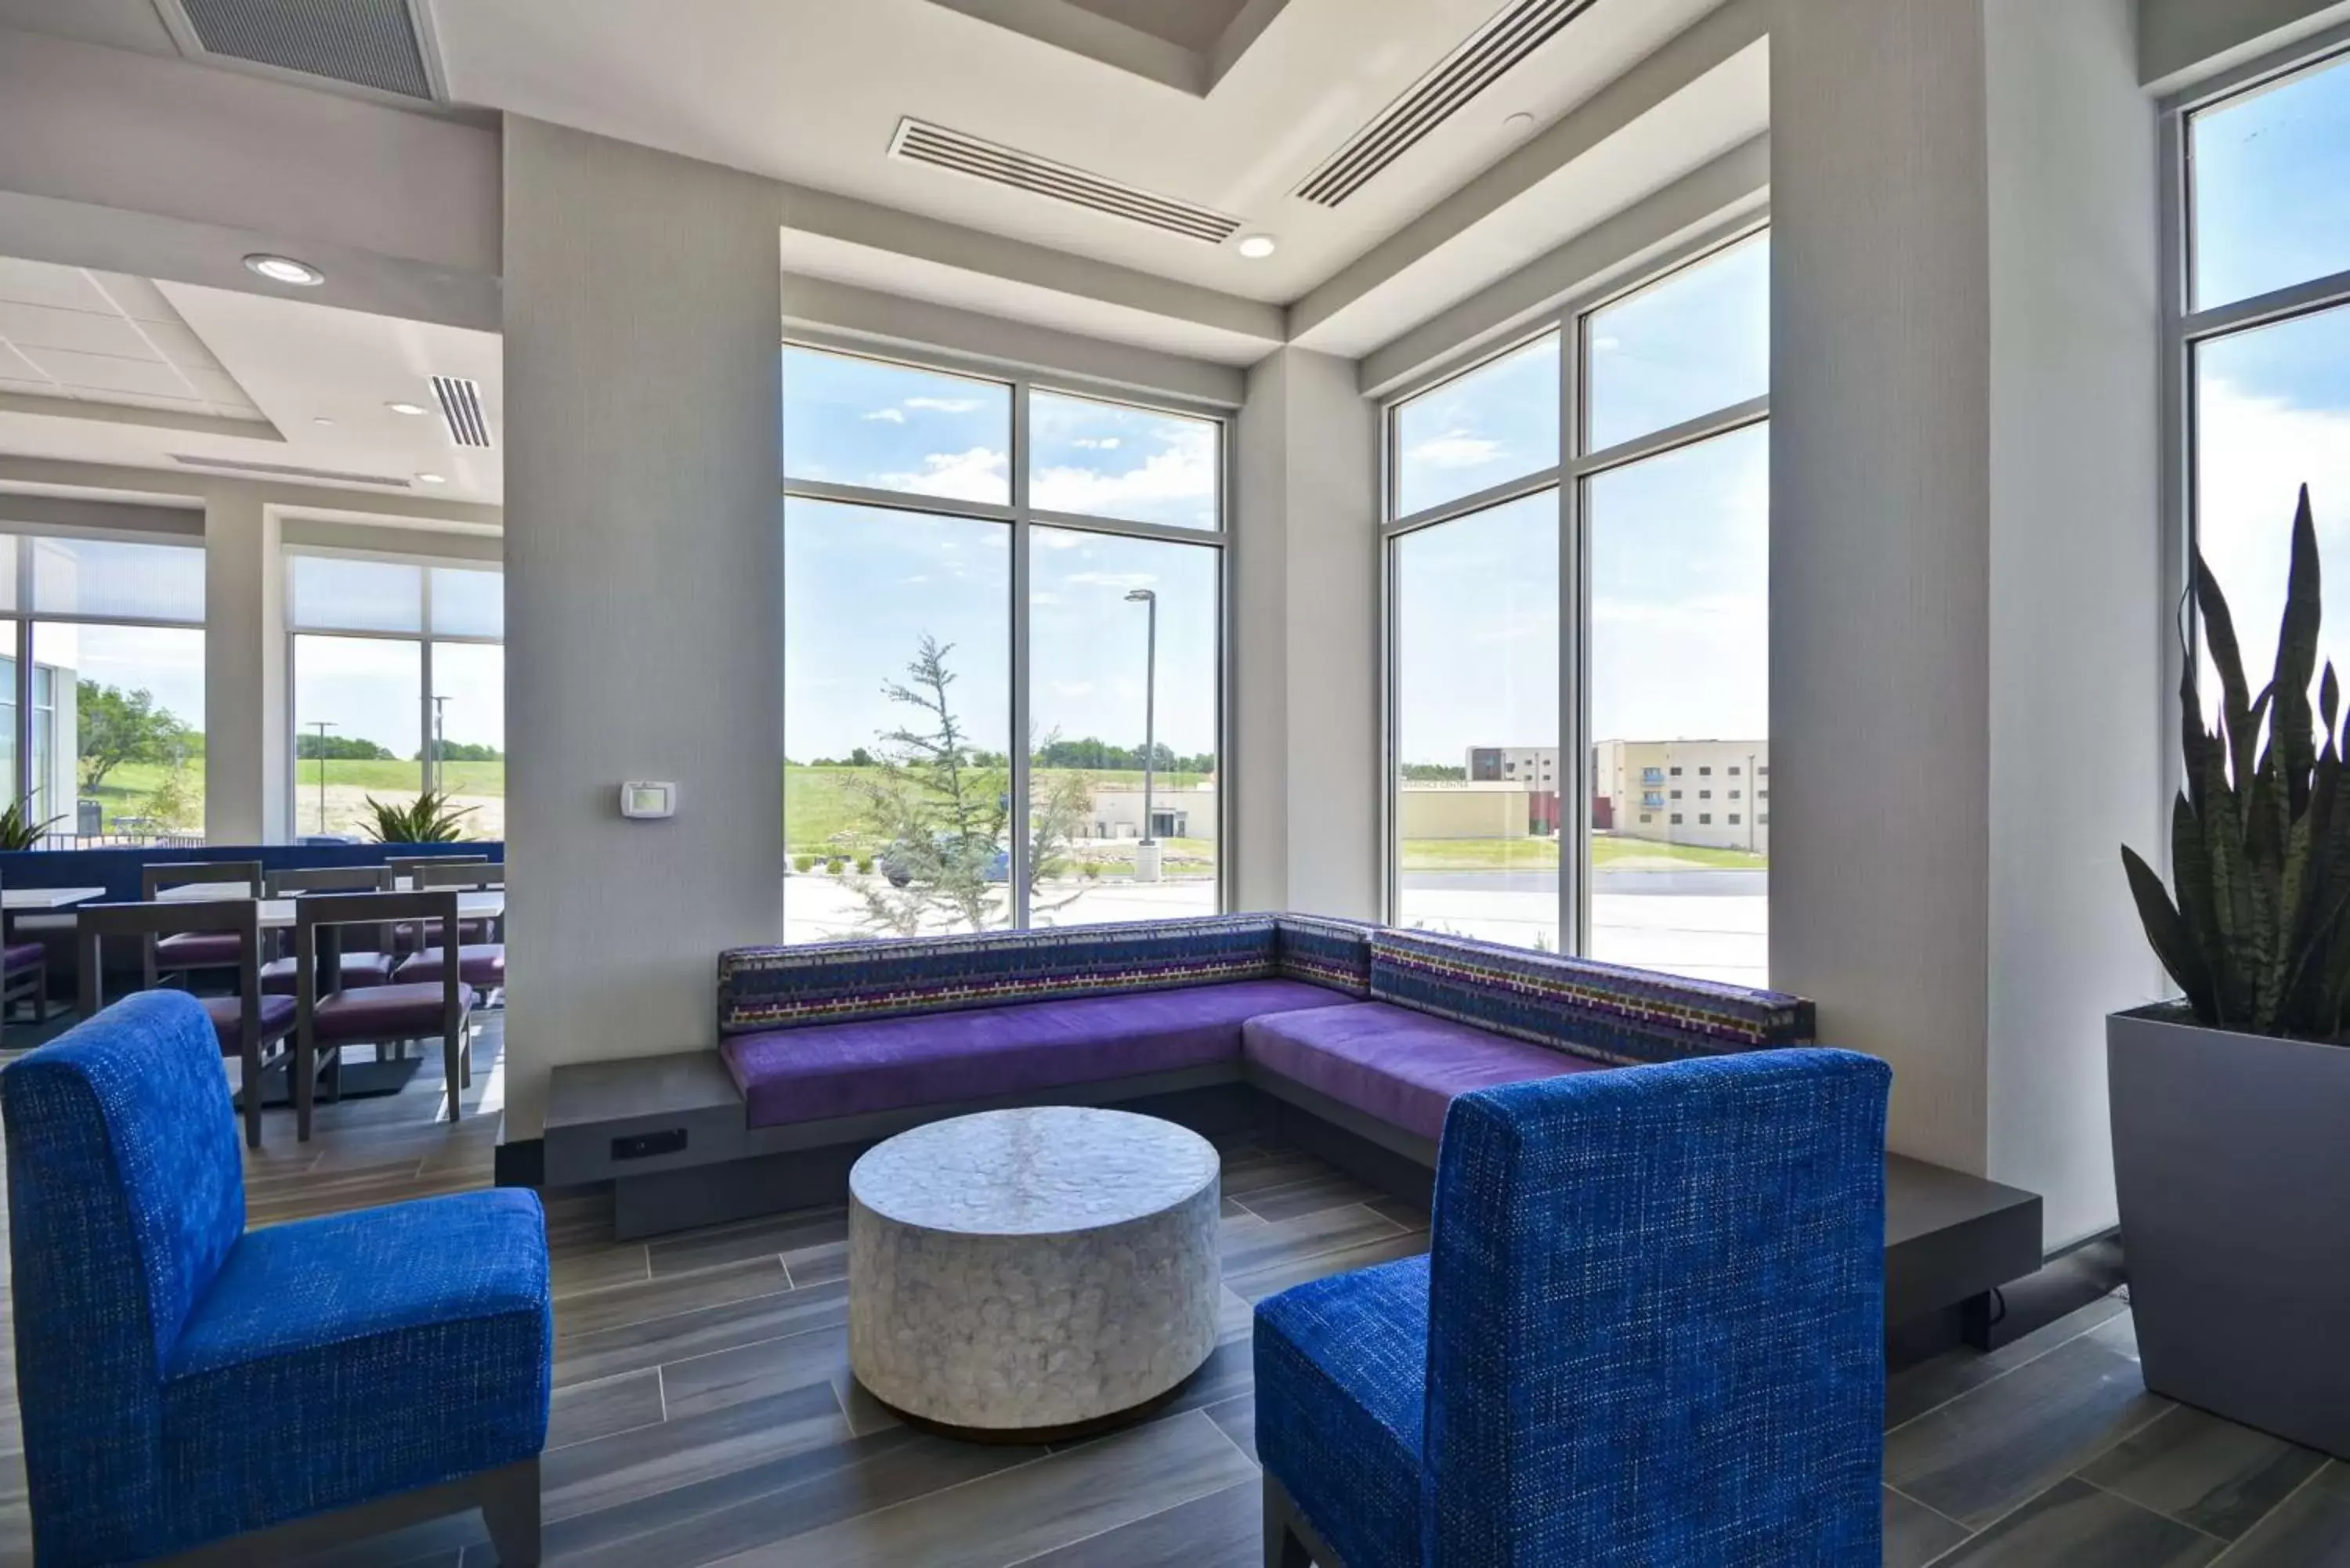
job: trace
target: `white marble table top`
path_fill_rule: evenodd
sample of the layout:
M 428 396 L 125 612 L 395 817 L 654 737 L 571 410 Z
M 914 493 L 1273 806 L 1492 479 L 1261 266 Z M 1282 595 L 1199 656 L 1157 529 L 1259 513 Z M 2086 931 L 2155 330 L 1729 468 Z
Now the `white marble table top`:
M 10 912 L 56 910 L 105 897 L 106 888 L 98 887 L 82 888 L 10 888 L 0 891 L 0 907 Z
M 1092 1107 L 1046 1106 L 984 1112 L 932 1123 L 898 1135 L 861 1156 L 851 1172 L 850 1189 L 859 1203 L 894 1223 L 931 1231 L 976 1235 L 1049 1235 L 1103 1229 L 1161 1212 L 1190 1199 L 1219 1176 L 1220 1159 L 1213 1147 L 1197 1134 L 1156 1117 Z

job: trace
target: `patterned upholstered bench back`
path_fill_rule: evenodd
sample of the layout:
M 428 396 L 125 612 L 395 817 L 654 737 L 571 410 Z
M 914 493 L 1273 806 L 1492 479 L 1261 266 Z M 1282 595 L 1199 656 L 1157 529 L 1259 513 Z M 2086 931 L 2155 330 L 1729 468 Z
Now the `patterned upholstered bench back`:
M 1171 921 L 999 932 L 886 941 L 738 949 L 721 954 L 718 969 L 719 1020 L 722 1034 L 801 1025 L 1275 977 L 1280 974 L 1274 917 L 1240 915 Z
M 1380 929 L 1371 935 L 1370 993 L 1377 999 L 1608 1063 L 1629 1064 L 1814 1042 L 1814 1006 L 1799 997 L 1424 932 Z

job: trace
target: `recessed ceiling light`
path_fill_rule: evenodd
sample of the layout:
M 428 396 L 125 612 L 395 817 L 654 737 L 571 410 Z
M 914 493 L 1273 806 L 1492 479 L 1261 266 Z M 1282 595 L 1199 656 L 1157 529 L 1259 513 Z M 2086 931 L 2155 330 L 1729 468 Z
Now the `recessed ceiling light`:
M 423 416 L 430 410 L 421 405 L 411 402 L 396 400 L 388 402 L 384 405 L 387 410 L 397 414 L 411 416 Z
M 302 286 L 314 286 L 323 283 L 325 274 L 315 266 L 296 259 L 270 254 L 252 254 L 244 257 L 244 265 L 257 275 L 275 282 Z
M 1236 246 L 1239 254 L 1249 259 L 1262 259 L 1274 254 L 1277 248 L 1277 240 L 1270 234 L 1253 234 L 1240 238 Z
M 431 472 L 419 472 L 414 476 L 417 482 L 428 485 L 440 485 L 447 482 L 443 475 Z
M 1508 115 L 1503 121 L 1505 129 L 1513 132 L 1522 133 L 1532 129 L 1536 121 L 1532 112 L 1519 111 Z

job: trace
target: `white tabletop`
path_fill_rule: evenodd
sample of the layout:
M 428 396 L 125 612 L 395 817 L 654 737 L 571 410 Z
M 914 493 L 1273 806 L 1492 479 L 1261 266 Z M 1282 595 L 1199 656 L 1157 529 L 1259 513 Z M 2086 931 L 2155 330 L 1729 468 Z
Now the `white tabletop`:
M 505 897 L 503 890 L 457 890 L 459 919 L 466 920 L 499 919 L 504 916 Z M 247 896 L 240 886 L 229 884 L 192 884 L 161 890 L 157 901 L 204 901 L 236 898 Z M 296 898 L 258 899 L 258 926 L 265 929 L 289 929 L 296 926 Z
M 45 888 L 8 888 L 0 891 L 0 909 L 9 912 L 58 909 L 104 898 L 107 889 L 100 887 Z
M 1176 1208 L 1218 1181 L 1221 1160 L 1212 1146 L 1191 1130 L 1149 1116 L 1094 1107 L 1045 1106 L 978 1113 L 935 1122 L 895 1136 L 859 1157 L 850 1174 L 851 1191 L 858 1203 L 892 1224 L 931 1231 L 996 1236 L 1048 1236 L 1111 1228 Z

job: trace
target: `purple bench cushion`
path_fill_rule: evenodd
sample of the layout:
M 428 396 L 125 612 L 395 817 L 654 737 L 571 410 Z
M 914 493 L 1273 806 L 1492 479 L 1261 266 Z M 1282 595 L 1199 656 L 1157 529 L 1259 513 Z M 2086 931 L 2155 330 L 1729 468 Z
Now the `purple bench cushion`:
M 1346 1005 L 1337 992 L 1297 981 L 1252 981 L 827 1024 L 734 1035 L 722 1043 L 722 1054 L 747 1102 L 747 1125 L 758 1127 L 1013 1094 L 1231 1061 L 1238 1057 L 1243 1023 L 1262 1014 Z
M 379 952 L 359 952 L 345 950 L 340 957 L 340 985 L 347 990 L 389 984 L 392 977 L 392 961 L 390 955 Z M 261 987 L 265 992 L 291 996 L 298 990 L 298 959 L 288 957 L 263 965 L 259 972 Z
M 237 996 L 203 998 L 203 1005 L 213 1024 L 223 1054 L 236 1055 L 242 1051 L 242 1002 Z M 259 999 L 259 1043 L 265 1045 L 286 1033 L 296 1023 L 296 1002 L 290 995 L 265 994 Z
M 339 992 L 319 1000 L 314 1011 L 313 1036 L 322 1045 L 438 1037 L 443 1033 L 443 987 L 439 983 L 426 984 L 395 984 Z M 469 989 L 459 986 L 460 1014 L 470 1012 L 473 999 Z
M 1472 1090 L 1606 1068 L 1601 1064 L 1400 1007 L 1375 1002 L 1255 1018 L 1243 1026 L 1243 1056 L 1259 1066 L 1406 1131 L 1436 1141 L 1453 1096 Z

